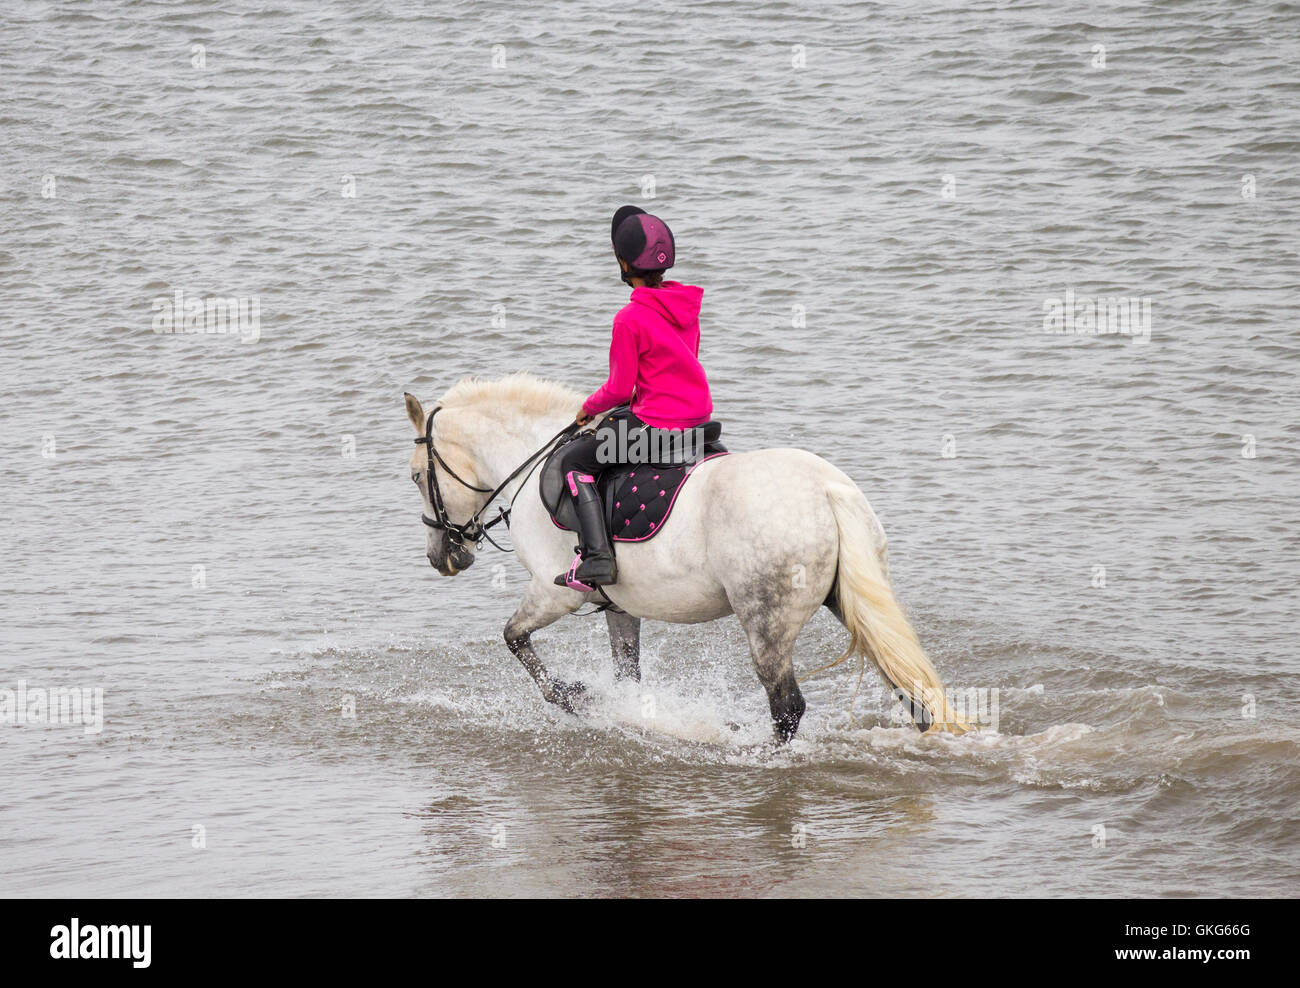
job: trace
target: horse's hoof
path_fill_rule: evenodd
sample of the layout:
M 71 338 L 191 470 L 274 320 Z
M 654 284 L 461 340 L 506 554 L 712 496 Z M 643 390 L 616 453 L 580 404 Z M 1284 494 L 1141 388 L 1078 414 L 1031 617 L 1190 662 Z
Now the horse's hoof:
M 587 694 L 586 688 L 583 683 L 577 681 L 570 683 L 558 680 L 551 680 L 550 689 L 546 696 L 547 701 L 555 703 L 570 714 L 575 714 L 577 706 L 583 702 Z

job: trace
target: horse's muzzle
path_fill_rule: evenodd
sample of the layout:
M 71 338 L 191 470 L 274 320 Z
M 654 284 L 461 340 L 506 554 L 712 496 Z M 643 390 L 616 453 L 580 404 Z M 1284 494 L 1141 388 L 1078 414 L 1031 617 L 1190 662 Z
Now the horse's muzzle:
M 443 576 L 453 576 L 471 567 L 477 557 L 471 550 L 456 547 L 445 553 L 437 553 L 430 551 L 427 555 L 431 565 Z

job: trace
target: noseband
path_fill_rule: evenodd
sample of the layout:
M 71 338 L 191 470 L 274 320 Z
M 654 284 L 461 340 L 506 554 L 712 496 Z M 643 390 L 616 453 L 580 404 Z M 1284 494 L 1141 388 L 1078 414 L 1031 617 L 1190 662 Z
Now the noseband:
M 510 508 L 499 509 L 498 516 L 483 524 L 481 517 L 499 493 L 522 472 L 546 453 L 562 438 L 578 428 L 576 423 L 569 424 L 522 464 L 500 485 L 494 489 L 473 485 L 456 474 L 438 452 L 433 442 L 432 431 L 434 418 L 441 409 L 439 405 L 428 415 L 424 436 L 412 441 L 417 445 L 424 445 L 428 452 L 428 476 L 430 499 L 436 516 L 432 519 L 422 512 L 420 517 L 423 524 L 433 529 L 447 532 L 451 540 L 464 549 L 473 546 L 481 547 L 485 539 L 500 551 L 510 551 L 497 544 L 487 532 L 490 528 L 504 521 L 509 528 Z M 457 482 L 471 491 L 489 494 L 486 503 L 461 526 L 451 521 L 436 475 L 435 461 Z

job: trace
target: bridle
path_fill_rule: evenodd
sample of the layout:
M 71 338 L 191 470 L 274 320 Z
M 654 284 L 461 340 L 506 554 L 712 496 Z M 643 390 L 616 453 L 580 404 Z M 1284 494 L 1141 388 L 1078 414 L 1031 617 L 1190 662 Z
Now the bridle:
M 482 516 L 499 494 L 521 473 L 554 447 L 556 443 L 579 427 L 576 422 L 569 424 L 526 460 L 499 485 L 495 489 L 476 486 L 463 479 L 447 464 L 434 445 L 432 431 L 435 416 L 442 409 L 438 405 L 427 417 L 424 436 L 413 440 L 414 444 L 426 446 L 428 453 L 428 478 L 430 498 L 436 517 L 431 519 L 421 511 L 422 523 L 435 530 L 446 531 L 450 539 L 465 550 L 472 545 L 480 548 L 485 540 L 502 552 L 514 551 L 501 546 L 487 533 L 490 528 L 503 522 L 509 527 L 509 518 L 514 501 L 506 508 L 498 509 L 498 515 L 485 523 L 481 521 Z M 437 478 L 435 461 L 457 482 L 471 491 L 490 494 L 485 503 L 465 523 L 458 525 L 451 521 Z

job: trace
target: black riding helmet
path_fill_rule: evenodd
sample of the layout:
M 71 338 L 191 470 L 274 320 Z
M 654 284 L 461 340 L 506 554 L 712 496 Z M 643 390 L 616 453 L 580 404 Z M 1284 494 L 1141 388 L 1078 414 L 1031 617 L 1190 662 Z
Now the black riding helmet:
M 631 278 L 663 271 L 673 266 L 675 259 L 675 243 L 671 230 L 662 220 L 633 205 L 624 205 L 615 212 L 611 226 L 611 240 L 617 258 L 628 263 L 629 269 L 621 272 L 622 281 L 630 284 Z

